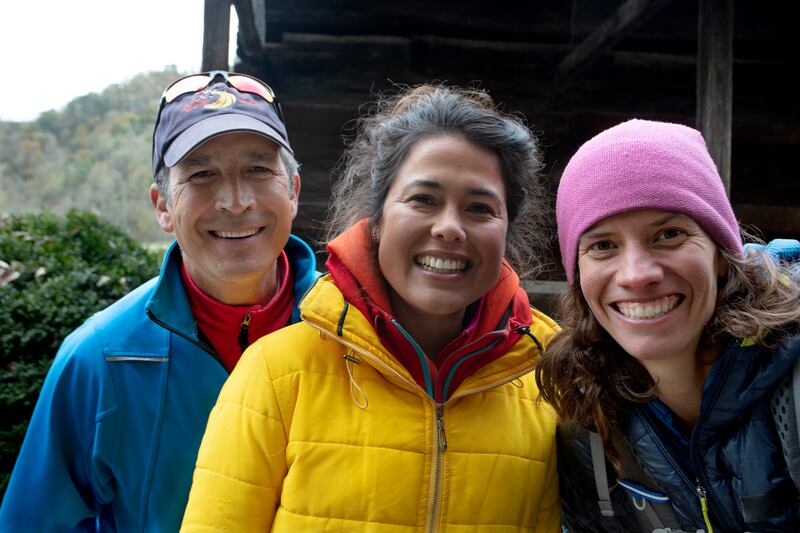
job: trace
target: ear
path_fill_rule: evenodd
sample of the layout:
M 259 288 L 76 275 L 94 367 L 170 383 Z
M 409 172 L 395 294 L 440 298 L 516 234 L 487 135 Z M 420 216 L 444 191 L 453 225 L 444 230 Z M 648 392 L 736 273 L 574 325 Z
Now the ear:
M 298 172 L 293 177 L 289 192 L 290 196 L 290 201 L 292 205 L 292 220 L 294 220 L 297 214 L 298 208 L 299 197 L 301 186 L 301 182 L 300 177 Z
M 159 190 L 157 184 L 152 184 L 150 188 L 150 196 L 151 202 L 155 210 L 158 223 L 162 230 L 168 233 L 173 233 L 174 229 L 172 219 L 170 206 L 168 205 L 168 201 L 164 197 Z
M 381 229 L 381 220 L 379 220 L 372 228 L 370 232 L 370 237 L 373 243 L 377 245 L 380 243 Z

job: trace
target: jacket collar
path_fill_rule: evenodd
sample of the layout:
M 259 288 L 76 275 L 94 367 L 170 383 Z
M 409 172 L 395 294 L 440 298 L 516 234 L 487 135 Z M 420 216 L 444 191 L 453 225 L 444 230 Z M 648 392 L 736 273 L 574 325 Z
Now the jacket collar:
M 735 339 L 730 341 L 727 347 L 716 361 L 703 393 L 701 409 L 702 426 L 698 425 L 701 429 L 713 432 L 732 423 L 744 413 L 752 409 L 753 405 L 764 400 L 765 396 L 775 390 L 790 372 L 793 366 L 800 356 L 800 337 L 795 331 L 781 341 L 777 348 L 771 349 L 756 344 L 750 339 Z
M 167 250 L 153 294 L 146 306 L 146 312 L 155 322 L 195 343 L 202 343 L 210 351 L 214 352 L 207 344 L 199 339 L 197 324 L 190 310 L 188 299 L 180 274 L 181 254 L 177 241 L 174 241 Z M 294 235 L 290 235 L 285 249 L 294 278 L 294 305 L 292 313 L 292 323 L 300 321 L 299 302 L 320 274 L 316 270 L 316 259 L 312 249 L 303 241 Z
M 519 285 L 519 278 L 505 260 L 497 280 L 487 293 L 473 306 L 477 315 L 463 331 L 444 348 L 436 365 L 432 361 L 394 318 L 385 281 L 376 262 L 366 219 L 363 219 L 328 244 L 329 258 L 327 264 L 332 278 L 347 300 L 367 319 L 382 344 L 430 396 L 440 402 L 445 400 L 465 378 L 504 354 L 518 339 L 520 334 L 517 328 L 531 325 L 532 318 L 526 293 Z
M 408 390 L 427 392 L 406 367 L 384 345 L 367 317 L 347 301 L 329 273 L 317 280 L 301 303 L 300 310 L 304 321 L 325 332 L 328 336 L 338 340 L 354 351 L 345 354 L 370 361 L 375 368 L 391 381 Z M 557 329 L 555 323 L 542 315 L 531 328 L 537 342 L 527 335 L 517 335 L 516 340 L 500 357 L 480 366 L 464 379 L 460 387 L 452 387 L 445 400 L 452 396 L 457 388 L 459 396 L 508 381 L 531 371 L 540 355 L 537 343 L 545 344 Z

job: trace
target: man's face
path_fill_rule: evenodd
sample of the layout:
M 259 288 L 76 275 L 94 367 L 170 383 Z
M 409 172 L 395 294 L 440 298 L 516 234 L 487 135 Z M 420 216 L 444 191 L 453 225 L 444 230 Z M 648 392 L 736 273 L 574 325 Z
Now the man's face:
M 230 305 L 252 305 L 269 299 L 275 291 L 277 277 L 276 260 L 287 241 L 297 209 L 300 184 L 298 175 L 291 181 L 279 156 L 278 145 L 265 137 L 254 133 L 240 132 L 221 135 L 202 144 L 175 166 L 169 169 L 168 201 L 155 187 L 151 188 L 151 199 L 156 209 L 159 224 L 165 232 L 174 233 L 179 244 L 187 271 L 196 284 L 209 295 Z

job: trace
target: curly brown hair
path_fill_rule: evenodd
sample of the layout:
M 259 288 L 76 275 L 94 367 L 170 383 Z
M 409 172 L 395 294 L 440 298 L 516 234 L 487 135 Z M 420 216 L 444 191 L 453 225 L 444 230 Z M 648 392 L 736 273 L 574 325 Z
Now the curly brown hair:
M 457 136 L 494 152 L 499 159 L 507 195 L 508 217 L 508 230 L 506 238 L 506 257 L 522 279 L 531 277 L 543 269 L 542 258 L 548 256 L 552 235 L 549 194 L 541 179 L 542 159 L 536 137 L 520 118 L 499 111 L 486 91 L 431 84 L 404 88 L 396 95 L 379 97 L 372 110 L 357 121 L 355 137 L 348 143 L 348 148 L 337 171 L 338 179 L 333 188 L 327 222 L 326 243 L 361 219 L 369 218 L 370 229 L 379 224 L 387 191 L 413 146 L 426 138 L 442 135 Z
M 643 366 L 633 357 L 626 353 L 602 327 L 591 312 L 583 296 L 578 275 L 576 281 L 560 299 L 557 312 L 562 328 L 550 343 L 534 374 L 543 399 L 550 403 L 564 422 L 571 421 L 588 430 L 597 432 L 602 439 L 607 457 L 621 476 L 623 468 L 619 453 L 613 442 L 613 435 L 619 431 L 635 406 L 655 398 L 655 383 Z M 779 261 L 767 252 L 753 254 L 744 259 L 720 248 L 721 257 L 728 268 L 725 278 L 720 280 L 717 306 L 703 333 L 701 341 L 704 346 L 719 345 L 729 338 L 751 338 L 759 344 L 769 347 L 779 342 L 785 326 L 800 322 L 800 286 L 797 268 Z

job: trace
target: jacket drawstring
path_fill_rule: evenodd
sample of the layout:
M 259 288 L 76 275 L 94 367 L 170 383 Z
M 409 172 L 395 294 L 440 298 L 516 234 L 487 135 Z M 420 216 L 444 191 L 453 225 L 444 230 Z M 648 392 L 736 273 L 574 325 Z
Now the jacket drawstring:
M 530 327 L 526 325 L 522 325 L 514 329 L 516 333 L 522 335 L 526 335 L 531 338 L 537 347 L 541 356 L 544 354 L 544 349 L 542 345 L 538 339 L 530 332 Z
M 349 379 L 349 385 L 351 397 L 356 406 L 362 409 L 366 409 L 368 406 L 368 398 L 366 394 L 355 379 L 353 371 L 353 364 L 360 364 L 360 360 L 355 357 L 349 352 L 343 355 Z M 356 398 L 356 394 L 360 395 L 362 400 L 360 401 Z
M 351 397 L 356 406 L 362 409 L 368 408 L 368 397 L 359 385 L 356 380 L 353 373 L 353 365 L 361 363 L 359 359 L 352 355 L 352 349 L 349 352 L 343 355 L 345 362 L 346 368 L 349 378 L 349 386 Z M 343 326 L 349 308 L 349 304 L 346 299 L 337 325 L 337 334 L 340 338 L 343 334 Z M 360 395 L 362 402 L 356 398 L 356 394 Z

